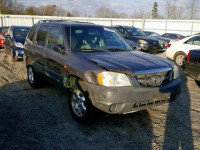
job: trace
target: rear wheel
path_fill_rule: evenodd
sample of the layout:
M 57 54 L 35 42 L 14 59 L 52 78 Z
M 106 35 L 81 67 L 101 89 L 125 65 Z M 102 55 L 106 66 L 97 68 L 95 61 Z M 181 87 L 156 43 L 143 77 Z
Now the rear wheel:
M 182 52 L 178 52 L 174 57 L 174 61 L 175 63 L 178 67 L 182 67 L 185 61 L 185 58 L 188 56 L 186 54 Z
M 28 78 L 27 76 L 29 84 L 34 88 L 37 88 L 41 86 L 41 81 L 39 76 L 37 75 L 32 67 L 33 66 L 28 66 L 27 68 L 27 72 Z

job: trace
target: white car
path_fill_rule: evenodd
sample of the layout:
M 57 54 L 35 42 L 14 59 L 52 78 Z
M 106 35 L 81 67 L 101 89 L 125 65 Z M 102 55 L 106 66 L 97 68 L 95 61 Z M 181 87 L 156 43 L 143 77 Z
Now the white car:
M 180 67 L 183 65 L 184 61 L 188 54 L 190 50 L 200 49 L 200 35 L 194 35 L 183 39 L 179 41 L 174 42 L 170 42 L 168 45 L 168 47 L 166 51 L 166 55 L 168 59 L 174 60 L 175 64 Z

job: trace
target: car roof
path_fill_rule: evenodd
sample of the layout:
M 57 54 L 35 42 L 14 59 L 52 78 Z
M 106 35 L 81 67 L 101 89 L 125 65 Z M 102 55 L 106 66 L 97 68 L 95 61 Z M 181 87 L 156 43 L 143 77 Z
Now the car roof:
M 117 27 L 126 28 L 135 28 L 137 27 L 129 26 L 115 25 L 117 26 L 112 26 L 113 28 Z
M 42 20 L 40 21 L 36 24 L 43 25 L 57 25 L 65 27 L 68 26 L 91 26 L 102 27 L 106 27 L 102 25 L 99 25 L 87 22 L 70 21 L 68 19 L 67 21 L 63 20 Z
M 183 35 L 175 33 L 164 33 L 166 34 L 175 35 L 179 35 L 183 36 Z M 164 34 L 163 33 L 163 35 L 164 35 Z

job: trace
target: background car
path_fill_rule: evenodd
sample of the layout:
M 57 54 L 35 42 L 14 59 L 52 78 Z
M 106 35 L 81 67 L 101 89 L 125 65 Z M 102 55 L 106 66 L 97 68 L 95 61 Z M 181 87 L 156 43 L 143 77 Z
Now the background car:
M 157 39 L 150 37 L 146 36 L 146 34 L 141 30 L 137 28 L 124 26 L 113 26 L 113 28 L 115 28 L 124 38 L 132 41 L 136 43 L 137 43 L 138 50 L 139 50 L 150 53 L 158 53 L 156 52 L 160 51 L 160 47 L 159 42 Z
M 162 37 L 167 38 L 171 40 L 178 41 L 176 40 L 181 40 L 186 37 L 180 34 L 172 33 L 166 33 L 162 35 Z
M 178 41 L 172 42 L 171 41 L 168 45 L 167 51 L 166 49 L 166 54 L 167 58 L 172 59 L 170 60 L 174 60 L 175 64 L 180 67 L 183 65 L 184 61 L 188 54 L 191 49 L 200 49 L 200 35 L 194 35 L 196 36 L 191 36 Z
M 8 30 L 4 43 L 5 45 L 5 49 L 7 53 L 11 54 L 12 58 L 15 59 L 13 58 L 19 59 L 23 59 L 24 51 L 24 45 L 26 37 L 30 29 L 30 27 L 24 26 L 11 26 Z
M 158 40 L 162 51 L 165 51 L 167 48 L 168 44 L 170 41 L 170 39 L 162 37 L 161 35 L 155 32 L 149 31 L 144 31 L 144 33 L 148 36 L 156 38 Z
M 200 49 L 198 50 L 190 50 L 187 57 L 186 62 L 184 65 L 184 69 L 185 73 L 198 82 L 200 81 Z
M 0 28 L 0 48 L 4 48 L 4 45 L 5 35 L 8 30 L 9 27 L 5 26 L 1 27 Z

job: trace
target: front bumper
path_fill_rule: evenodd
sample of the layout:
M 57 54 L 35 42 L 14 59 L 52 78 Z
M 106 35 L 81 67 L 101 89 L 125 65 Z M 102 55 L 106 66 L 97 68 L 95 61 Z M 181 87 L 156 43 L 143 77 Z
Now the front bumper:
M 124 114 L 134 112 L 148 108 L 156 105 L 160 105 L 168 102 L 173 101 L 178 97 L 181 91 L 181 80 L 180 78 L 173 81 L 168 84 L 161 87 L 107 87 L 86 83 L 87 88 L 93 105 L 97 108 L 107 113 L 112 114 Z

